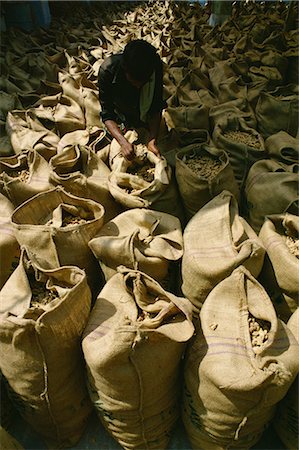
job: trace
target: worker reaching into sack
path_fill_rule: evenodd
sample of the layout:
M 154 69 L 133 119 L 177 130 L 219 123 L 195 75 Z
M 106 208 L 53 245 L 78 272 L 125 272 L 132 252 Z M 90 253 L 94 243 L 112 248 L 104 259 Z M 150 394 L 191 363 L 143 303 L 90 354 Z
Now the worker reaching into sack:
M 124 129 L 147 128 L 149 132 L 148 149 L 160 157 L 160 152 L 156 143 L 160 125 L 162 108 L 166 107 L 166 103 L 163 99 L 163 70 L 162 63 L 154 47 L 144 40 L 133 40 L 128 43 L 122 53 L 115 54 L 107 58 L 100 67 L 99 74 L 99 95 L 101 106 L 101 118 L 112 137 L 116 139 L 120 145 L 122 154 L 129 160 L 134 159 L 134 149 L 132 144 L 127 141 L 123 134 Z

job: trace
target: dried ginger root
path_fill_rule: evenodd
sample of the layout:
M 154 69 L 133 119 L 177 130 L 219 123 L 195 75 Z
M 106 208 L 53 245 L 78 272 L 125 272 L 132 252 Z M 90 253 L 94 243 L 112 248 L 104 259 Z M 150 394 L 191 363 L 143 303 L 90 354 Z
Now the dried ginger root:
M 260 319 L 255 318 L 252 314 L 249 313 L 248 322 L 249 327 L 249 331 L 251 339 L 252 347 L 255 354 L 259 353 L 263 345 L 267 342 L 268 338 L 268 333 L 270 330 L 271 324 L 267 321 Z
M 289 248 L 290 253 L 299 258 L 299 239 L 294 238 L 290 236 L 287 236 L 286 239 L 286 243 L 288 250 Z
M 244 131 L 227 131 L 222 135 L 227 139 L 231 140 L 259 149 L 261 149 L 261 145 L 259 140 L 257 136 L 255 134 L 246 132 Z
M 31 307 L 41 308 L 57 298 L 59 298 L 59 296 L 55 288 L 50 290 L 46 288 L 46 283 L 40 282 L 36 280 L 31 280 L 30 283 L 32 294 L 30 306 Z
M 184 155 L 183 159 L 182 159 L 185 164 L 195 173 L 199 176 L 206 179 L 212 179 L 221 171 L 222 167 L 222 163 L 220 159 L 207 154 L 192 154 L 188 155 Z

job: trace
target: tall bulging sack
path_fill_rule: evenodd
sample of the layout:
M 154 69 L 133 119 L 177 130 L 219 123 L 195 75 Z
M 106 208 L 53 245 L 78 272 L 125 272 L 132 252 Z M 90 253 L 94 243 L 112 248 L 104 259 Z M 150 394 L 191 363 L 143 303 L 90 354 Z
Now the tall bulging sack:
M 270 159 L 257 161 L 251 168 L 248 174 L 245 186 L 246 205 L 247 209 L 248 221 L 258 234 L 264 222 L 266 216 L 276 214 L 283 214 L 293 203 L 299 199 L 298 171 L 299 167 L 298 163 L 290 164 L 284 164 L 274 160 Z
M 227 153 L 237 181 L 240 188 L 242 188 L 250 168 L 257 160 L 265 158 L 265 147 L 263 138 L 257 131 L 247 125 L 244 118 L 227 116 L 227 118 L 220 123 L 216 124 L 212 137 L 213 141 L 218 148 L 223 148 Z
M 177 261 L 183 256 L 183 240 L 181 226 L 179 221 L 176 217 L 160 212 L 153 211 L 141 208 L 142 209 L 132 209 L 124 212 L 103 226 L 94 238 L 88 244 L 96 258 L 97 258 L 107 281 L 115 274 L 118 266 L 123 265 L 132 269 L 137 269 L 143 272 L 161 282 L 168 274 L 170 261 Z
M 110 193 L 108 186 L 108 177 L 111 172 L 106 164 L 93 151 L 89 150 L 84 146 L 68 146 L 60 153 L 51 159 L 50 164 L 51 169 L 50 178 L 53 185 L 61 185 L 67 191 L 76 196 L 90 199 L 102 204 L 105 210 L 104 221 L 106 222 L 120 213 L 121 209 Z
M 232 167 L 230 166 L 228 157 L 225 151 L 211 146 L 207 144 L 193 144 L 179 150 L 176 155 L 176 177 L 179 189 L 185 209 L 187 219 L 189 219 L 201 209 L 208 202 L 217 195 L 221 193 L 224 189 L 230 191 L 238 198 L 239 196 L 239 191 L 233 171 Z
M 184 294 L 199 310 L 210 291 L 221 281 L 231 274 L 236 267 L 244 265 L 254 276 L 258 276 L 262 268 L 265 251 L 261 242 L 255 232 L 239 214 L 237 201 L 229 191 L 223 191 L 200 210 L 187 225 L 183 233 L 184 251 L 182 262 L 182 290 Z
M 299 217 L 288 213 L 279 215 L 271 215 L 267 217 L 260 231 L 259 236 L 267 253 L 268 257 L 264 264 L 261 276 L 261 281 L 273 300 L 275 308 L 279 317 L 286 322 L 299 306 L 299 279 L 298 275 L 299 271 Z M 284 300 L 279 297 L 273 290 L 276 284 L 283 295 Z M 273 281 L 273 274 L 276 279 Z
M 201 327 L 187 351 L 184 375 L 185 380 L 183 400 L 183 421 L 194 449 L 203 448 L 208 450 L 237 448 L 249 449 L 258 441 L 266 426 L 272 418 L 277 404 L 287 393 L 299 370 L 299 351 L 298 344 L 293 334 L 283 322 L 278 320 L 271 301 L 263 288 L 244 267 L 239 267 L 227 278 L 218 284 L 209 295 L 201 310 L 200 317 Z
M 257 103 L 255 112 L 259 131 L 265 139 L 274 134 L 280 131 L 284 131 L 293 136 L 294 138 L 297 134 L 298 128 L 298 117 L 299 113 L 298 108 L 298 86 L 295 84 L 290 84 L 285 86 L 281 86 L 270 92 L 261 92 L 260 96 Z
M 148 150 L 144 145 L 140 144 L 137 145 L 133 144 L 137 138 L 137 133 L 128 131 L 125 135 L 126 139 L 135 146 L 135 161 L 129 162 L 121 153 L 120 147 L 116 140 L 112 141 L 110 149 L 109 160 L 109 164 L 112 172 L 108 178 L 108 185 L 111 193 L 118 202 L 127 208 L 146 207 L 150 207 L 154 201 L 158 199 L 168 186 L 170 181 L 171 171 L 170 167 L 168 167 L 165 158 L 161 159 Z
M 276 159 L 286 164 L 292 164 L 298 162 L 299 158 L 299 139 L 292 136 L 284 131 L 279 131 L 279 132 L 267 138 L 265 142 L 265 146 L 267 151 L 271 158 Z
M 86 280 L 86 276 L 82 270 L 76 267 L 64 267 L 52 270 L 43 270 L 23 251 L 18 266 L 0 292 L 0 352 L 1 358 L 0 367 L 9 384 L 11 397 L 22 417 L 40 434 L 56 448 L 72 446 L 79 440 L 85 428 L 88 417 L 91 412 L 91 406 L 84 378 L 84 361 L 80 346 L 80 336 L 87 322 L 91 304 L 91 295 Z
M 104 209 L 102 205 L 91 200 L 77 197 L 68 193 L 58 186 L 54 189 L 41 193 L 19 206 L 12 215 L 12 223 L 15 231 L 15 235 L 20 245 L 24 245 L 34 254 L 37 261 L 44 269 L 51 269 L 66 265 L 76 265 L 86 271 L 89 284 L 94 292 L 102 286 L 102 275 L 96 260 L 88 246 L 88 242 L 93 238 L 103 225 Z
M 187 300 L 176 296 L 164 290 L 155 280 L 143 273 L 123 268 L 121 272 L 113 276 L 107 283 L 99 294 L 84 333 L 82 345 L 87 366 L 89 387 L 91 398 L 105 427 L 124 449 L 166 449 L 171 431 L 179 415 L 180 375 L 181 358 L 187 341 L 193 336 L 194 328 L 192 322 L 192 304 Z

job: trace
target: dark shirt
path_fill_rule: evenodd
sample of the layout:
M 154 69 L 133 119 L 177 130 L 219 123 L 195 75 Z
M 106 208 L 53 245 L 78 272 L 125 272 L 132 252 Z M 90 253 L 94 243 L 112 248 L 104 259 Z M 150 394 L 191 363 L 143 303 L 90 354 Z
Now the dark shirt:
M 113 120 L 119 123 L 124 121 L 126 125 L 136 127 L 141 125 L 139 101 L 140 101 L 140 91 L 127 80 L 122 64 L 124 54 L 120 53 L 109 57 L 101 64 L 99 72 L 99 97 L 102 110 L 100 114 L 102 121 Z M 160 111 L 166 107 L 166 103 L 163 99 L 163 69 L 162 62 L 157 54 L 156 74 L 155 79 L 155 89 L 152 103 L 149 112 L 149 116 Z

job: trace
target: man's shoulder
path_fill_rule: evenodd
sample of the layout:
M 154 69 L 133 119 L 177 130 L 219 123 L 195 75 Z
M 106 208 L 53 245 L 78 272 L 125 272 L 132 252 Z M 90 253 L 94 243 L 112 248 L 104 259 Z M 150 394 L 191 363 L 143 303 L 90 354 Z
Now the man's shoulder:
M 121 63 L 123 58 L 123 54 L 121 53 L 117 53 L 119 54 L 114 54 L 109 57 L 106 58 L 101 65 L 101 69 L 109 71 L 109 72 L 114 73 L 119 67 Z

